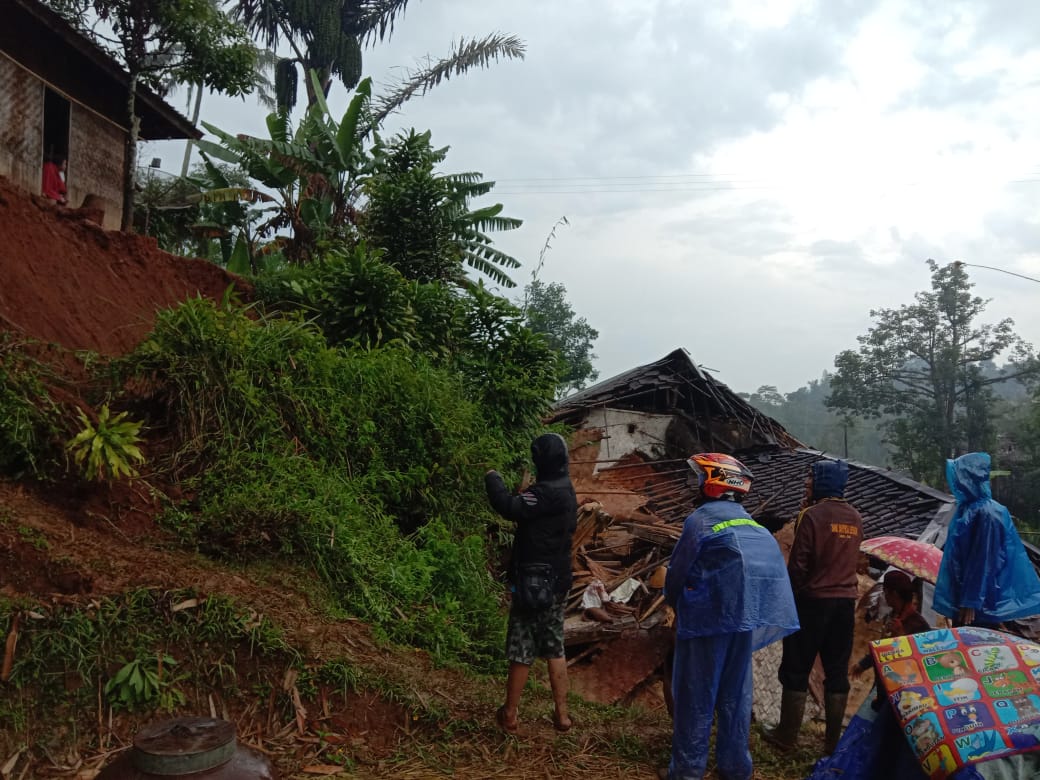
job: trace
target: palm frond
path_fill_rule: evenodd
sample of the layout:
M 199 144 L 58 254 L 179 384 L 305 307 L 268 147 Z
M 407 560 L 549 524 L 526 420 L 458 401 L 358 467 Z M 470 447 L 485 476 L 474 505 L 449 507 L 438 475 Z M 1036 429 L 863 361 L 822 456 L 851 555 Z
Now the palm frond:
M 356 35 L 367 45 L 376 40 L 382 41 L 386 37 L 393 34 L 395 21 L 404 14 L 409 0 L 346 0 L 343 9 L 343 29 L 345 33 Z
M 523 220 L 510 217 L 500 217 L 495 216 L 483 218 L 475 218 L 471 224 L 481 231 L 505 231 L 519 228 L 523 224 Z
M 495 282 L 507 288 L 511 288 L 516 287 L 516 283 L 495 264 L 481 257 L 467 253 L 463 257 L 468 266 L 490 278 Z
M 502 59 L 524 59 L 526 46 L 517 36 L 492 33 L 482 39 L 460 39 L 455 45 L 450 55 L 437 61 L 427 58 L 424 66 L 409 72 L 390 92 L 379 100 L 373 113 L 373 119 L 377 126 L 412 97 L 421 96 L 442 82 L 476 68 L 486 68 Z
M 283 36 L 283 23 L 286 19 L 286 12 L 285 5 L 279 0 L 238 0 L 232 11 L 234 17 L 243 22 L 249 32 L 258 38 L 270 49 L 275 49 Z
M 462 173 L 445 174 L 439 177 L 452 185 L 475 184 L 485 183 L 483 180 L 483 174 L 479 172 L 464 172 Z M 493 186 L 494 182 L 485 182 Z

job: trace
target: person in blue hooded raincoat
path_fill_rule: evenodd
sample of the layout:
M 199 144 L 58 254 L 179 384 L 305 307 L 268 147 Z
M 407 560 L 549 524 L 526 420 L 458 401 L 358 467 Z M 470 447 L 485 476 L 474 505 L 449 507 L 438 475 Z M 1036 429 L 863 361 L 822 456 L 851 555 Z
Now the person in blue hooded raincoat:
M 947 461 L 946 475 L 949 487 L 958 502 L 950 523 L 934 594 L 933 608 L 937 612 L 953 619 L 955 625 L 978 625 L 994 627 L 1005 621 L 1040 614 L 1040 580 L 1030 562 L 1008 510 L 992 497 L 989 480 L 991 460 L 987 453 L 975 452 Z
M 700 453 L 687 460 L 697 481 L 700 504 L 687 520 L 671 557 L 665 583 L 666 599 L 676 612 L 676 636 L 672 685 L 674 703 L 672 753 L 667 776 L 671 780 L 702 779 L 706 768 L 713 715 L 717 715 L 716 762 L 719 777 L 725 780 L 748 780 L 752 774 L 749 738 L 752 704 L 751 653 L 798 629 L 796 609 L 781 550 L 769 531 L 754 521 L 738 500 L 750 490 L 752 474 L 740 461 L 721 453 Z

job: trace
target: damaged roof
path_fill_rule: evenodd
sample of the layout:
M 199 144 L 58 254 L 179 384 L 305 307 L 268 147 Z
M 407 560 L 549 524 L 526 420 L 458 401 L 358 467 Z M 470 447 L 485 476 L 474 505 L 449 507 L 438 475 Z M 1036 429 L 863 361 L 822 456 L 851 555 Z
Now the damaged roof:
M 862 514 L 865 538 L 888 535 L 917 539 L 928 529 L 937 537 L 944 536 L 944 529 L 954 506 L 954 497 L 892 471 L 849 460 L 849 478 L 845 498 Z M 755 519 L 775 531 L 798 516 L 805 493 L 805 481 L 812 464 L 823 459 L 837 460 L 834 456 L 813 449 L 769 447 L 733 453 L 753 472 L 752 488 L 742 503 Z M 683 477 L 688 468 L 682 460 L 641 461 L 637 458 L 633 461 L 600 468 L 598 473 L 605 485 L 635 492 L 645 497 L 647 511 L 671 524 L 680 524 L 695 506 L 694 492 Z M 597 497 L 596 488 L 587 486 L 587 480 L 582 482 L 581 494 Z
M 952 512 L 955 497 L 889 470 L 848 460 L 849 479 L 844 498 L 862 514 L 865 538 L 887 535 L 918 539 L 940 512 Z M 812 463 L 825 459 L 836 460 L 836 457 L 817 450 L 800 448 L 792 450 L 778 449 L 735 453 L 754 473 L 752 488 L 745 503 L 749 511 L 760 506 L 759 514 L 785 521 L 798 515 L 804 495 L 805 481 Z
M 775 420 L 756 409 L 722 383 L 695 364 L 686 350 L 680 347 L 659 360 L 630 370 L 581 391 L 558 402 L 550 418 L 554 422 L 579 423 L 592 408 L 607 407 L 645 412 L 683 415 L 698 431 L 701 440 L 724 452 L 737 447 L 771 445 L 794 448 L 804 446 Z

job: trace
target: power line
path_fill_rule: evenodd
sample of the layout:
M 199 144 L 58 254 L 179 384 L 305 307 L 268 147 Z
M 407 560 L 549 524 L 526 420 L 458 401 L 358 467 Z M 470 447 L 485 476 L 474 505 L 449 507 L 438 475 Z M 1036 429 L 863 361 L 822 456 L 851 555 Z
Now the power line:
M 520 177 L 498 180 L 503 181 L 531 181 L 535 182 L 550 181 L 612 180 L 649 179 L 710 178 L 729 178 L 741 180 L 754 180 L 761 177 L 743 176 L 739 174 L 692 173 L 688 174 L 633 175 L 629 176 L 587 176 L 565 177 Z
M 536 185 L 505 184 L 503 188 L 496 188 L 493 192 L 495 196 L 532 194 L 536 195 L 559 194 L 619 194 L 667 192 L 682 193 L 787 189 L 827 188 L 828 185 L 812 183 L 788 184 L 781 183 L 763 184 L 755 184 L 715 182 L 646 182 L 646 186 L 639 184 L 626 185 L 618 183 L 592 183 L 585 185 L 576 183 L 561 183 L 560 187 L 582 187 L 580 189 L 543 188 L 533 189 Z M 1014 185 L 1040 183 L 1040 177 L 1034 178 L 1009 180 L 999 184 Z M 888 183 L 887 188 L 901 188 L 922 186 L 923 182 Z M 496 184 L 509 181 L 502 179 L 495 179 Z M 963 186 L 970 186 L 972 182 L 965 182 Z M 523 189 L 517 187 L 532 187 Z

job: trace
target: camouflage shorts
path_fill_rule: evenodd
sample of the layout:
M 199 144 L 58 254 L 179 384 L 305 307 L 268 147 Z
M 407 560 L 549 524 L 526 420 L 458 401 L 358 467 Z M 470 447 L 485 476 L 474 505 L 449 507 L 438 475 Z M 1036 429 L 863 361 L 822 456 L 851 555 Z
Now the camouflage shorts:
M 564 595 L 558 595 L 552 607 L 539 611 L 530 611 L 519 609 L 514 604 L 511 608 L 509 618 L 506 643 L 506 656 L 510 662 L 531 665 L 536 658 L 557 658 L 564 657 Z

